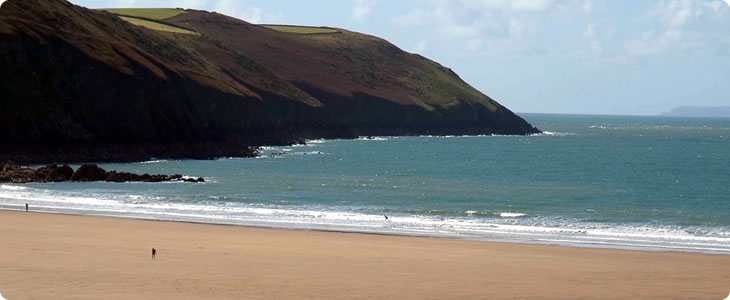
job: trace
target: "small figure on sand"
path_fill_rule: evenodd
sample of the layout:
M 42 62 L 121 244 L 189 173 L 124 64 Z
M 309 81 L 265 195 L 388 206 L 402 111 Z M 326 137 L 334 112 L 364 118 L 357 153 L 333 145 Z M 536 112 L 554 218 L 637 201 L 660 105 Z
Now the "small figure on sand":
M 156 249 L 154 248 L 152 248 L 152 259 L 155 259 L 156 255 Z
M 29 210 L 29 206 L 27 202 L 25 205 L 25 211 L 28 212 Z

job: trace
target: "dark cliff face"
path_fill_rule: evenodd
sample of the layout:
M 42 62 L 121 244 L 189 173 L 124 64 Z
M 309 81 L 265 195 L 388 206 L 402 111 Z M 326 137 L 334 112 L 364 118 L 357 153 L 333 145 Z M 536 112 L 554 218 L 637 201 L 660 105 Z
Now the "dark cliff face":
M 122 161 L 145 160 L 150 157 L 195 158 L 252 155 L 251 147 L 267 144 L 287 144 L 310 138 L 354 137 L 361 135 L 470 134 L 530 134 L 538 131 L 518 116 L 468 85 L 448 69 L 417 55 L 409 54 L 380 39 L 343 30 L 327 35 L 302 35 L 279 32 L 214 13 L 190 11 L 164 21 L 195 30 L 199 35 L 171 34 L 134 26 L 109 13 L 85 9 L 61 0 L 7 0 L 0 9 L 0 159 L 28 163 L 60 161 Z

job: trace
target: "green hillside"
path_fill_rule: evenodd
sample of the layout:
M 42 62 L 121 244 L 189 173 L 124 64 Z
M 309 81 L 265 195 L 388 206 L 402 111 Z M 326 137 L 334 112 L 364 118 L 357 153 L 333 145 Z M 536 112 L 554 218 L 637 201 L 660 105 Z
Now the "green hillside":
M 261 25 L 267 28 L 282 32 L 304 34 L 317 34 L 336 33 L 341 32 L 333 28 L 321 27 L 295 26 L 285 25 Z
M 138 26 L 142 26 L 154 30 L 167 32 L 187 34 L 200 35 L 198 33 L 188 30 L 172 26 L 157 22 L 142 19 L 134 18 L 130 17 L 120 16 L 121 19 Z
M 162 8 L 113 8 L 111 9 L 101 9 L 101 10 L 120 15 L 160 20 L 170 18 L 186 12 L 182 9 Z

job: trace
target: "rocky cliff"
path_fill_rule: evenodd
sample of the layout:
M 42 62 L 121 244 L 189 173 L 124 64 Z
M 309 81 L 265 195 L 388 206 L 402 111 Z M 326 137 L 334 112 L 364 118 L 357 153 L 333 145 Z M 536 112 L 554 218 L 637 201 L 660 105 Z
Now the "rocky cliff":
M 118 14 L 87 9 L 62 0 L 7 0 L 0 9 L 0 161 L 11 160 L 21 163 L 146 160 L 150 157 L 185 158 L 204 158 L 253 155 L 256 145 L 297 143 L 309 138 L 345 138 L 363 135 L 470 134 L 531 134 L 539 131 L 500 104 L 468 85 L 449 69 L 418 55 L 407 53 L 379 38 L 335 28 L 320 34 L 304 34 L 275 30 L 215 13 L 187 10 L 155 22 L 160 25 L 184 29 L 188 34 L 136 26 Z

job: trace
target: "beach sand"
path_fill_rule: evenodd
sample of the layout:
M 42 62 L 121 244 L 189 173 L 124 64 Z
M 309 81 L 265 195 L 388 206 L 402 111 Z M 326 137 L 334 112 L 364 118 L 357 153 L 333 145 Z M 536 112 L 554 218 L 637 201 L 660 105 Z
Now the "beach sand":
M 730 291 L 730 255 L 637 251 L 522 244 L 482 242 L 363 234 L 301 231 L 95 217 L 0 211 L 0 293 L 9 300 L 28 299 L 279 299 L 287 298 L 474 299 L 724 299 Z M 158 251 L 156 260 L 151 260 L 151 250 L 154 246 Z

